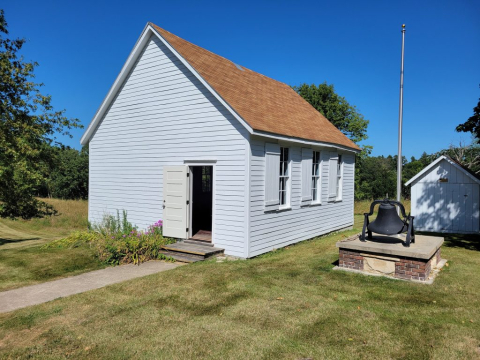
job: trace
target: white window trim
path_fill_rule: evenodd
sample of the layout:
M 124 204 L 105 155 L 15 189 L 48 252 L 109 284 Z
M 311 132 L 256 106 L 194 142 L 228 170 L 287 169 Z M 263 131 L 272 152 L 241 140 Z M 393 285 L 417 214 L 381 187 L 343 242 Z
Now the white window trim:
M 336 180 L 338 181 L 338 187 L 337 196 L 335 200 L 337 202 L 343 201 L 342 200 L 343 192 L 343 188 L 344 168 L 344 155 L 342 154 L 338 154 L 338 158 L 341 160 L 340 163 L 340 180 Z
M 311 205 L 321 205 L 322 203 L 322 190 L 321 192 L 322 184 L 322 170 L 323 166 L 322 151 L 313 149 L 312 166 L 312 181 L 314 176 L 313 171 L 313 161 L 315 153 L 318 152 L 319 156 L 319 163 L 318 161 L 319 167 L 319 174 L 317 178 L 317 195 L 318 199 L 316 201 L 313 197 L 313 185 L 312 188 L 312 200 Z
M 280 176 L 280 173 L 279 176 L 279 182 L 280 184 L 280 179 L 285 177 L 287 178 L 285 196 L 286 194 L 286 201 L 284 205 L 280 204 L 279 206 L 279 210 L 286 210 L 291 209 L 291 189 L 292 167 L 292 163 L 291 148 L 287 146 L 280 145 L 280 154 L 282 148 L 287 149 L 288 149 L 288 159 L 287 163 L 288 165 L 288 172 L 287 176 Z M 281 154 L 280 156 L 280 168 L 281 166 Z M 279 197 L 280 201 L 281 203 L 281 197 Z

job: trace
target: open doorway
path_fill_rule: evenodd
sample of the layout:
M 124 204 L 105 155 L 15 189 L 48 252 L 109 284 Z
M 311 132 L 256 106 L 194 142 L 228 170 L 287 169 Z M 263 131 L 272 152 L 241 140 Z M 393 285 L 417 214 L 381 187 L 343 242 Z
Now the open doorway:
M 213 166 L 190 166 L 191 176 L 191 229 L 191 237 L 190 239 L 199 241 L 210 242 L 212 241 L 212 210 Z

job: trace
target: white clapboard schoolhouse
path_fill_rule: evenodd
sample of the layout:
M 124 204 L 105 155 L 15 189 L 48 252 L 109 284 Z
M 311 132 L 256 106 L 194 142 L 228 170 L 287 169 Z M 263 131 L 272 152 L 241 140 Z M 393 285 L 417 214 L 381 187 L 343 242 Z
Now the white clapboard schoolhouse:
M 224 248 L 226 254 L 247 258 L 290 244 L 353 225 L 355 155 L 359 148 L 287 85 L 255 72 L 182 39 L 148 22 L 116 80 L 81 139 L 83 145 L 89 144 L 89 222 L 100 222 L 105 214 L 127 211 L 129 221 L 143 229 L 160 219 L 164 220 L 164 235 L 181 239 L 192 238 L 211 242 L 217 247 Z

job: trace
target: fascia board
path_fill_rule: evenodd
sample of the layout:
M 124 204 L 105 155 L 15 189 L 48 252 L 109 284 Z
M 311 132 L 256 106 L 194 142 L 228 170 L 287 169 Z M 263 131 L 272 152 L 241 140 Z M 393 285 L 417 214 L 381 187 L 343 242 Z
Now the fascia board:
M 340 149 L 351 152 L 355 153 L 359 153 L 362 151 L 355 149 L 351 148 L 341 145 L 333 143 L 323 142 L 299 138 L 276 134 L 260 131 L 254 130 L 252 135 L 274 139 L 302 144 L 305 145 L 316 146 L 336 149 Z

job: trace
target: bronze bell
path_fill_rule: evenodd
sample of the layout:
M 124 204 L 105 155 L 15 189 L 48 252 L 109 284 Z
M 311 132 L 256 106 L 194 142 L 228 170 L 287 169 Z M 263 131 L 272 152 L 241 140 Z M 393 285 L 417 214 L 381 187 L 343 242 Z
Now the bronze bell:
M 415 239 L 413 223 L 414 217 L 406 215 L 404 206 L 400 202 L 387 199 L 382 200 L 376 200 L 371 204 L 369 213 L 364 213 L 365 218 L 362 233 L 360 240 L 364 241 L 367 239 L 372 239 L 372 232 L 384 235 L 393 235 L 407 232 L 406 240 L 404 244 L 406 246 L 410 246 L 410 242 L 414 242 Z M 369 221 L 369 216 L 373 215 L 375 205 L 380 204 L 377 217 L 371 224 Z M 398 206 L 404 219 L 402 220 L 397 213 L 396 208 Z M 365 236 L 368 231 L 368 237 Z

